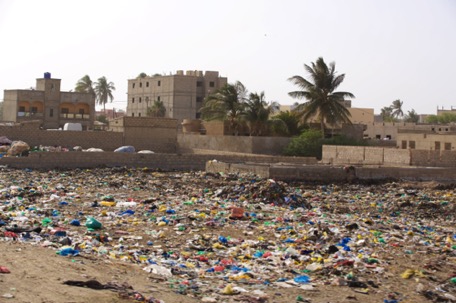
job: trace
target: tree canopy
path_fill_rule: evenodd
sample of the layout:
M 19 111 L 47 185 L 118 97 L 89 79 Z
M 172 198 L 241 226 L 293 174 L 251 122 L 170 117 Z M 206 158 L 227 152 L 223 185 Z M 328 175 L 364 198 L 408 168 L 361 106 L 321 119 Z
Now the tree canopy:
M 296 75 L 288 79 L 301 90 L 289 92 L 290 96 L 297 99 L 304 99 L 308 101 L 299 105 L 297 110 L 304 121 L 308 121 L 310 118 L 317 117 L 321 124 L 321 130 L 324 137 L 325 121 L 331 124 L 342 123 L 351 123 L 350 118 L 350 113 L 344 104 L 345 99 L 355 97 L 351 92 L 335 91 L 344 80 L 346 74 L 337 75 L 335 68 L 335 63 L 331 62 L 328 67 L 323 58 L 319 57 L 316 62 L 312 62 L 311 66 L 305 64 L 304 68 L 309 77 L 309 80 L 301 76 Z

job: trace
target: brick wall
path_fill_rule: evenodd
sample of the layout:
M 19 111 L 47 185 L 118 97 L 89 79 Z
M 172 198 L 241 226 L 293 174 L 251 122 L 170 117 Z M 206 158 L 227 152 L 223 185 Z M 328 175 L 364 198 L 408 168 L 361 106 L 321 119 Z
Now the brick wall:
M 418 150 L 412 149 L 414 150 L 410 150 L 411 154 L 411 165 L 417 166 L 440 167 L 456 167 L 456 151 L 436 150 Z

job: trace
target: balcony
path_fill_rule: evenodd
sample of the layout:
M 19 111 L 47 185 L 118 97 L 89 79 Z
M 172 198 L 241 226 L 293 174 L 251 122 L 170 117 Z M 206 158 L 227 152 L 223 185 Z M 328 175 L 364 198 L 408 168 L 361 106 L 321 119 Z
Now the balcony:
M 83 120 L 90 120 L 90 115 L 88 114 L 83 114 L 65 113 L 61 113 L 60 116 L 61 119 L 66 119 Z
M 29 112 L 19 111 L 21 112 L 17 112 L 17 117 L 20 118 L 39 118 L 39 119 L 43 118 L 44 114 L 41 112 Z

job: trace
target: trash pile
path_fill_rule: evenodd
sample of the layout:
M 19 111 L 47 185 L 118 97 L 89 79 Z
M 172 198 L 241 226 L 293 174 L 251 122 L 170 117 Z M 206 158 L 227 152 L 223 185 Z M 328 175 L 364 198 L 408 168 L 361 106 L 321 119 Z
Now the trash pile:
M 296 302 L 314 302 L 310 293 L 317 292 L 322 287 L 331 287 L 381 299 L 374 302 L 456 302 L 456 261 L 455 199 L 453 187 L 438 189 L 426 187 L 407 187 L 397 183 L 378 185 L 321 185 L 279 182 L 250 175 L 195 172 L 162 173 L 147 169 L 120 168 L 62 171 L 2 170 L 0 180 L 0 223 L 2 227 L 0 241 L 19 241 L 48 247 L 63 257 L 91 256 L 133 263 L 150 273 L 151 278 L 166 282 L 172 290 L 184 296 L 196 297 L 203 302 L 284 302 L 274 294 L 294 289 L 300 293 Z M 93 285 L 107 287 L 91 281 L 74 281 L 66 285 Z

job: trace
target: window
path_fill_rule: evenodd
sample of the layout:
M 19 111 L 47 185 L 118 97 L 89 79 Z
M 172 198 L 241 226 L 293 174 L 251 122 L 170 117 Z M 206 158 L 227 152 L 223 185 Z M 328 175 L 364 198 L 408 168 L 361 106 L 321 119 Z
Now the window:
M 132 99 L 132 103 L 134 103 L 135 99 L 134 96 Z
M 447 150 L 451 150 L 451 143 L 448 143 L 448 142 L 444 144 L 444 149 Z
M 196 97 L 196 102 L 202 102 L 203 101 L 203 97 Z
M 161 81 L 159 80 L 158 79 L 157 86 L 161 86 Z
M 132 88 L 135 88 L 135 83 L 132 83 Z
M 445 131 L 448 131 L 450 129 L 446 128 L 445 127 Z
M 19 112 L 25 112 L 25 107 L 23 106 L 19 106 Z
M 68 114 L 69 113 L 69 109 L 67 108 L 61 108 L 61 113 L 64 114 Z
M 132 117 L 134 117 L 134 113 L 132 113 Z
M 386 135 L 386 137 L 389 141 L 390 140 L 392 139 L 391 135 Z
M 52 117 L 53 117 L 53 109 L 50 109 L 49 116 Z
M 146 87 L 149 87 L 149 82 L 146 82 Z
M 160 101 L 160 96 L 157 96 L 157 101 Z
M 440 148 L 440 142 L 439 141 L 435 141 L 435 150 L 440 150 L 441 146 Z
M 140 89 L 142 86 L 142 82 L 140 82 L 139 85 Z
M 405 140 L 404 139 L 401 143 L 401 147 L 402 149 L 406 149 L 407 147 L 407 141 Z
M 79 109 L 79 114 L 84 115 L 84 109 Z
M 37 112 L 37 107 L 31 107 L 31 112 L 33 113 L 37 113 L 38 111 Z
M 409 141 L 409 148 L 411 149 L 415 149 L 415 141 Z
M 138 113 L 138 117 L 141 117 L 141 113 Z
M 381 139 L 381 135 L 376 135 L 376 139 L 380 139 L 379 140 Z
M 211 81 L 210 81 L 209 85 L 210 87 L 214 87 L 215 86 L 215 82 Z
M 142 98 L 140 96 L 139 98 L 139 103 L 143 102 L 142 101 Z
M 145 98 L 146 103 L 147 102 L 149 101 L 149 97 L 147 95 Z
M 196 119 L 200 119 L 201 117 L 201 113 L 196 113 Z
M 196 86 L 198 87 L 202 87 L 203 83 L 202 81 L 197 81 Z

